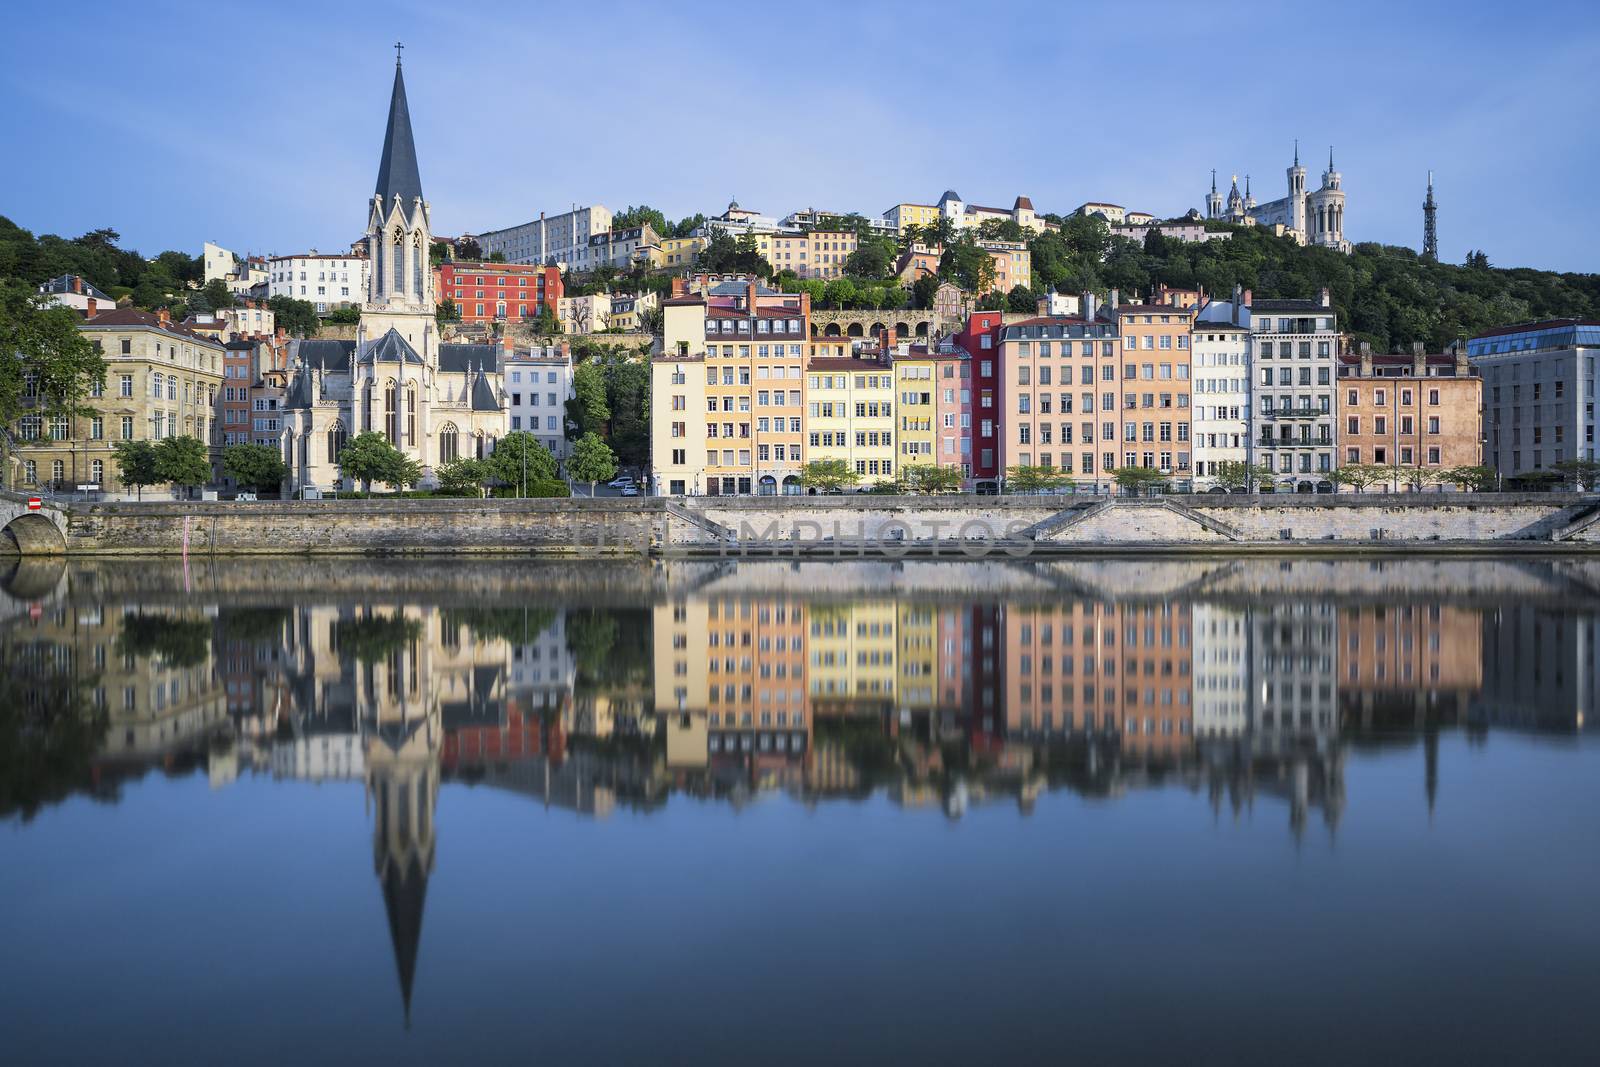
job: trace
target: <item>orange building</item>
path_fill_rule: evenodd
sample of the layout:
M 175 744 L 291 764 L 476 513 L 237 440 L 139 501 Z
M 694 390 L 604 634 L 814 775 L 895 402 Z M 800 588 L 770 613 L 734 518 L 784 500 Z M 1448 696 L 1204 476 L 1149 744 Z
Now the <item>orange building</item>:
M 465 261 L 444 263 L 435 269 L 435 290 L 441 303 L 448 298 L 456 305 L 462 322 L 522 321 L 537 318 L 543 308 L 548 307 L 553 315 L 563 294 L 563 287 L 559 268 L 552 266 Z
M 1190 746 L 1193 734 L 1193 696 L 1190 606 L 1186 603 L 1106 604 L 1089 600 L 1055 604 L 1011 606 L 1004 610 L 1003 641 L 1005 711 L 1007 736 L 1024 738 L 1080 733 L 1118 736 L 1125 751 L 1166 758 L 1178 756 Z
M 1121 352 L 1120 379 L 1121 446 L 1119 466 L 1151 468 L 1170 473 L 1175 489 L 1185 489 L 1192 475 L 1191 452 L 1191 357 L 1189 342 L 1195 309 L 1161 304 L 1118 305 L 1114 290 L 1109 311 L 1117 321 Z M 1108 472 L 1101 471 L 1102 482 Z
M 1338 373 L 1338 454 L 1341 464 L 1392 465 L 1419 469 L 1425 482 L 1450 468 L 1483 464 L 1482 382 L 1468 362 L 1464 348 L 1455 354 L 1425 354 L 1418 345 L 1411 355 L 1373 355 L 1365 345 L 1359 355 L 1341 355 Z M 1403 486 L 1386 481 L 1379 487 L 1398 490 Z

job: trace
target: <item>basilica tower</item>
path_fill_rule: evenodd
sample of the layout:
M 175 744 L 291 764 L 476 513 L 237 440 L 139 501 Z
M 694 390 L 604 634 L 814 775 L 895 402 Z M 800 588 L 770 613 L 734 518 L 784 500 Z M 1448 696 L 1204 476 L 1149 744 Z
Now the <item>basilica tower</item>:
M 1307 218 L 1306 197 L 1306 182 L 1307 172 L 1298 159 L 1298 143 L 1296 139 L 1293 162 L 1287 172 L 1288 180 L 1288 197 L 1290 209 L 1289 228 L 1303 235 L 1306 233 Z
M 365 241 L 369 258 L 369 291 L 362 309 L 361 334 L 366 341 L 378 341 L 392 328 L 427 362 L 431 362 L 436 305 L 430 260 L 431 230 L 428 205 L 423 196 L 398 45 L 397 60 L 387 124 L 374 195 L 371 200 Z

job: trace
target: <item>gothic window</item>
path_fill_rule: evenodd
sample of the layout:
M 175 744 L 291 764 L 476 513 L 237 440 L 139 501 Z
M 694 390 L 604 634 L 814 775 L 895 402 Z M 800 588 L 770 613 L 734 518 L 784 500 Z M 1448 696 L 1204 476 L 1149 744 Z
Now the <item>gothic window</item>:
M 405 443 L 409 446 L 415 446 L 415 426 L 416 396 L 415 387 L 407 385 L 406 393 Z
M 439 438 L 439 462 L 444 463 L 451 462 L 459 458 L 459 443 L 457 430 L 453 423 L 447 423 L 441 430 Z
M 385 436 L 392 445 L 397 440 L 396 399 L 396 390 L 392 382 L 386 386 L 385 391 L 384 409 L 385 413 Z
M 413 236 L 412 258 L 413 268 L 413 297 L 416 302 L 422 302 L 423 286 L 423 264 L 427 258 L 422 247 L 420 233 Z
M 372 299 L 379 297 L 383 293 L 384 265 L 383 255 L 384 249 L 384 243 L 380 235 L 373 239 L 373 253 L 374 261 L 372 269 L 372 281 L 369 287 Z
M 404 274 L 405 260 L 403 238 L 397 229 L 392 252 L 393 257 L 392 272 L 392 291 L 403 293 L 405 288 L 405 278 Z
M 336 420 L 327 431 L 328 462 L 336 464 L 347 440 L 347 432 L 341 421 Z

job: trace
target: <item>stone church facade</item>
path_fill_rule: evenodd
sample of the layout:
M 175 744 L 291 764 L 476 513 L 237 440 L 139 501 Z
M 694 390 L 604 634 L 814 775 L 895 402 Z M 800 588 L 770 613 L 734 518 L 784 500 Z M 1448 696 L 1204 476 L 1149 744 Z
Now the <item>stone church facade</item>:
M 1287 170 L 1288 195 L 1281 199 L 1258 204 L 1251 193 L 1249 175 L 1245 180 L 1245 191 L 1240 193 L 1237 174 L 1226 198 L 1217 190 L 1214 171 L 1210 191 L 1206 199 L 1208 218 L 1241 224 L 1255 224 L 1271 228 L 1281 226 L 1285 233 L 1303 245 L 1312 245 L 1349 253 L 1351 246 L 1344 236 L 1345 193 L 1342 188 L 1342 175 L 1335 169 L 1331 147 L 1328 168 L 1322 175 L 1320 188 L 1307 192 L 1307 169 L 1300 163 L 1297 144 L 1293 162 Z
M 303 340 L 293 346 L 283 412 L 283 448 L 293 490 L 354 488 L 339 472 L 338 455 L 347 441 L 362 432 L 378 432 L 424 467 L 423 485 L 433 484 L 435 468 L 456 458 L 486 456 L 505 432 L 507 418 L 498 348 L 494 345 L 442 343 L 435 317 L 437 306 L 429 254 L 432 241 L 429 206 L 423 196 L 402 72 L 398 61 L 375 192 L 368 206 L 365 243 L 370 269 L 356 340 Z

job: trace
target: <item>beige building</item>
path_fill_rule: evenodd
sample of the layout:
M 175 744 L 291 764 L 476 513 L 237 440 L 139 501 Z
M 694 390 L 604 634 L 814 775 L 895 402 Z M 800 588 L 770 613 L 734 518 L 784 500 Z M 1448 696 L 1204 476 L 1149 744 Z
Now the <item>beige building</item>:
M 895 383 L 893 366 L 871 359 L 814 357 L 806 365 L 807 406 L 806 411 L 807 461 L 842 459 L 860 478 L 860 487 L 893 481 L 897 472 L 895 434 Z
M 593 294 L 585 296 L 563 296 L 557 301 L 556 312 L 564 334 L 584 334 L 597 332 L 608 328 L 611 311 L 611 297 L 604 294 Z
M 859 240 L 854 232 L 817 230 L 801 233 L 776 232 L 753 234 L 758 250 L 767 259 L 775 274 L 788 269 L 801 278 L 833 279 L 843 276 L 845 259 L 858 248 Z
M 108 311 L 82 323 L 79 330 L 96 345 L 106 363 L 105 383 L 93 387 L 85 400 L 89 413 L 73 418 L 47 418 L 27 412 L 32 385 L 24 381 L 24 413 L 17 425 L 18 446 L 12 453 L 8 483 L 19 486 L 69 490 L 88 483 L 119 493 L 123 488 L 113 452 L 115 442 L 192 436 L 209 445 L 215 477 L 220 458 L 215 422 L 218 400 L 223 381 L 224 345 L 172 323 L 166 312 L 150 313 L 127 308 Z

